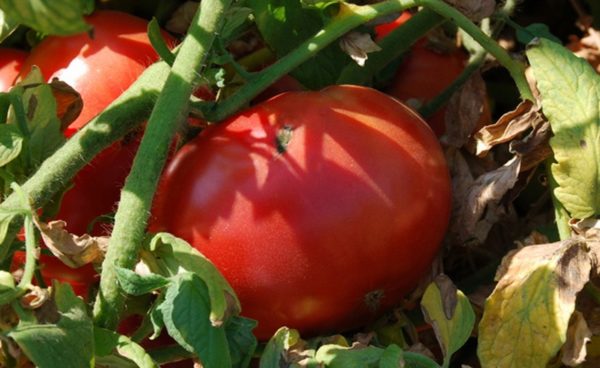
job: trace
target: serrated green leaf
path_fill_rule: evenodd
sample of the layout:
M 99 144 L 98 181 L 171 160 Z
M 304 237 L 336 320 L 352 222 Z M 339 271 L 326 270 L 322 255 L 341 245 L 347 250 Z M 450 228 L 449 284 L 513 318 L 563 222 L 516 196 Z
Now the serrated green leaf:
M 4 166 L 9 163 L 13 160 L 18 157 L 21 152 L 23 143 L 23 137 L 20 133 L 17 127 L 14 125 L 2 124 L 4 125 L 0 125 L 0 167 Z
M 592 261 L 585 242 L 571 239 L 560 243 L 544 244 L 528 246 L 513 252 L 506 256 L 498 270 L 498 282 L 493 292 L 486 301 L 482 319 L 479 324 L 478 345 L 478 356 L 483 367 L 512 368 L 545 368 L 550 360 L 554 358 L 566 340 L 569 321 L 575 308 L 576 296 L 589 279 L 592 266 Z
M 161 267 L 161 272 L 165 275 L 173 276 L 181 272 L 182 270 L 196 274 L 205 282 L 208 288 L 211 302 L 211 309 L 210 318 L 213 324 L 218 324 L 223 323 L 226 316 L 239 314 L 241 307 L 236 295 L 233 289 L 213 264 L 204 256 L 185 241 L 167 233 L 158 233 L 152 239 L 149 246 L 151 252 L 158 256 L 161 261 L 154 261 L 157 267 Z
M 62 284 L 54 282 L 53 286 L 54 290 L 54 300 L 58 313 L 58 323 L 44 323 L 40 324 L 21 321 L 13 330 L 9 332 L 8 336 L 14 339 L 29 359 L 39 368 L 80 368 L 93 366 L 94 346 L 94 337 L 92 319 L 88 316 L 86 306 L 83 300 L 77 297 L 69 284 Z
M 250 0 L 247 4 L 253 9 L 256 23 L 263 38 L 278 57 L 284 56 L 322 29 L 328 16 L 323 9 L 311 8 L 304 7 L 299 0 L 276 0 L 272 1 Z M 321 51 L 313 58 L 309 59 L 291 73 L 301 84 L 311 89 L 319 89 L 335 83 L 344 67 L 353 62 L 341 49 L 336 42 Z
M 169 279 L 156 274 L 140 275 L 135 272 L 125 268 L 117 267 L 116 272 L 118 281 L 122 289 L 128 294 L 138 296 L 149 293 L 157 289 L 167 286 L 169 283 Z
M 283 362 L 283 354 L 293 346 L 300 342 L 300 336 L 297 330 L 284 327 L 280 327 L 275 333 L 268 342 L 261 356 L 260 363 L 260 368 L 272 368 L 281 367 Z
M 17 28 L 18 24 L 18 22 L 8 16 L 5 11 L 0 8 L 0 42 L 4 40 Z
M 437 277 L 435 281 L 429 285 L 424 294 L 421 301 L 421 306 L 426 320 L 433 326 L 436 336 L 444 354 L 444 367 L 448 366 L 452 355 L 461 348 L 470 336 L 475 323 L 475 315 L 471 305 L 468 299 L 461 291 L 457 289 L 447 276 L 443 275 Z
M 537 44 L 529 48 L 527 55 L 541 95 L 542 108 L 550 123 L 554 134 L 550 141 L 554 155 L 555 163 L 551 165 L 551 172 L 558 185 L 555 191 L 555 195 L 572 217 L 582 219 L 600 214 L 600 77 L 586 61 L 577 57 L 564 47 L 549 40 L 541 39 Z
M 118 367 L 126 367 L 130 366 L 144 368 L 157 368 L 158 366 L 146 352 L 144 348 L 134 342 L 126 336 L 121 335 L 112 331 L 96 327 L 94 330 L 94 337 L 96 356 L 96 366 L 115 366 L 117 361 Z
M 50 35 L 69 35 L 89 31 L 92 27 L 86 23 L 83 17 L 84 13 L 89 11 L 90 5 L 88 0 L 0 0 L 0 9 L 2 9 L 10 20 L 30 27 L 39 32 Z
M 170 336 L 185 349 L 198 355 L 204 366 L 212 368 L 220 367 L 231 368 L 231 361 L 225 327 L 214 327 L 209 318 L 211 308 L 207 285 L 199 276 L 192 273 L 182 273 L 173 278 L 166 292 L 164 301 L 160 306 L 164 323 Z

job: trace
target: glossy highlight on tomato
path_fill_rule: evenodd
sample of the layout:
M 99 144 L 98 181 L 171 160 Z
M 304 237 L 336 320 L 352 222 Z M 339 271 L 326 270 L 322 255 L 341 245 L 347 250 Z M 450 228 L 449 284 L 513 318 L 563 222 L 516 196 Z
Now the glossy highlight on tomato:
M 55 36 L 47 37 L 33 49 L 22 70 L 21 76 L 26 75 L 33 65 L 37 65 L 46 79 L 51 80 L 56 77 L 66 82 L 81 94 L 83 102 L 83 110 L 77 119 L 66 128 L 65 135 L 69 137 L 105 108 L 133 83 L 145 69 L 159 58 L 147 36 L 148 21 L 128 14 L 114 11 L 97 11 L 85 19 L 94 27 L 91 34 L 79 34 L 65 37 Z M 119 198 L 120 189 L 129 171 L 140 140 L 140 135 L 134 133 L 125 139 L 114 144 L 100 153 L 94 160 L 81 170 L 74 179 L 73 186 L 63 197 L 57 218 L 66 221 L 68 230 L 77 234 L 90 233 L 94 235 L 105 235 L 110 230 L 98 224 L 89 231 L 88 227 L 97 217 L 114 211 L 115 205 Z M 175 40 L 165 33 L 164 37 L 168 44 L 173 44 Z
M 430 266 L 444 235 L 450 212 L 450 180 L 445 160 L 435 135 L 422 119 L 405 105 L 376 90 L 357 86 L 333 86 L 318 92 L 294 92 L 284 93 L 242 112 L 223 123 L 208 129 L 180 150 L 164 173 L 153 213 L 153 231 L 168 231 L 188 241 L 214 262 L 234 288 L 242 303 L 242 315 L 260 321 L 255 333 L 259 339 L 268 339 L 277 328 L 284 325 L 299 329 L 304 336 L 341 331 L 357 327 L 399 302 L 417 283 Z

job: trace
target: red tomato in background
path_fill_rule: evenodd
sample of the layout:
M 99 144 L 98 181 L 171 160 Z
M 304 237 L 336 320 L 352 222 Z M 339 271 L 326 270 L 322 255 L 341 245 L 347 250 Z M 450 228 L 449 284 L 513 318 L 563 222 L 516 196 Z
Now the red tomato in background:
M 425 104 L 445 90 L 464 70 L 468 58 L 466 53 L 459 49 L 444 53 L 428 48 L 426 39 L 421 39 L 414 44 L 402 61 L 386 93 L 406 103 L 412 107 L 419 107 Z M 381 39 L 393 30 L 406 22 L 411 16 L 409 12 L 403 12 L 395 21 L 377 26 L 375 30 L 377 39 Z M 438 137 L 445 133 L 445 118 L 446 108 L 442 107 L 426 120 Z M 491 114 L 486 100 L 481 116 L 482 123 L 488 123 L 491 119 Z
M 26 52 L 21 50 L 4 48 L 0 48 L 0 92 L 7 92 L 13 84 L 18 75 L 27 56 Z
M 429 267 L 444 235 L 450 212 L 450 186 L 448 170 L 439 143 L 429 127 L 410 109 L 381 92 L 359 86 L 332 86 L 320 92 L 292 92 L 279 95 L 205 131 L 181 149 L 164 173 L 155 206 L 152 230 L 166 230 L 188 241 L 214 262 L 235 289 L 241 301 L 244 315 L 260 321 L 255 333 L 259 339 L 268 339 L 277 328 L 283 325 L 298 329 L 306 335 L 345 330 L 358 326 L 399 302 L 417 283 Z
M 147 36 L 147 21 L 125 13 L 110 11 L 98 11 L 85 19 L 94 27 L 92 39 L 87 33 L 64 37 L 52 36 L 46 38 L 33 49 L 22 70 L 22 75 L 27 75 L 32 65 L 37 65 L 48 80 L 56 77 L 66 82 L 80 93 L 84 103 L 82 113 L 64 132 L 69 137 L 105 108 L 133 83 L 148 66 L 159 58 L 151 45 Z M 130 138 L 114 144 L 102 152 L 74 178 L 74 187 L 64 195 L 57 218 L 67 221 L 68 230 L 77 234 L 87 233 L 89 224 L 100 215 L 112 212 L 120 194 L 120 189 L 129 171 L 139 143 L 139 135 L 133 134 Z M 109 231 L 99 225 L 93 228 L 91 234 L 96 235 L 105 234 Z M 174 43 L 174 39 L 165 34 L 167 43 Z

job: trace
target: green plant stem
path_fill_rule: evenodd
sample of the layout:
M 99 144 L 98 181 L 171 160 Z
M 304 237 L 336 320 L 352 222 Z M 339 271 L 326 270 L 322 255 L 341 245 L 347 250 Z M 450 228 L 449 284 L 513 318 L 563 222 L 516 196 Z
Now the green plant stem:
M 205 117 L 210 121 L 220 121 L 234 113 L 242 107 L 253 97 L 268 87 L 275 80 L 288 73 L 331 43 L 354 28 L 378 17 L 397 12 L 413 7 L 422 6 L 439 14 L 446 19 L 450 20 L 462 29 L 498 60 L 510 73 L 520 93 L 523 98 L 533 100 L 533 95 L 525 77 L 525 66 L 520 62 L 514 59 L 495 41 L 488 36 L 464 15 L 454 8 L 440 0 L 390 0 L 368 5 L 359 6 L 348 4 L 344 5 L 337 17 L 311 38 L 303 43 L 287 55 L 262 71 L 254 74 L 252 79 L 232 96 L 221 103 L 212 105 L 211 109 L 204 109 Z M 198 107 L 202 109 L 207 104 L 199 104 Z
M 124 296 L 117 283 L 116 267 L 132 268 L 137 260 L 143 239 L 152 201 L 159 177 L 167 157 L 169 147 L 178 125 L 187 115 L 189 102 L 198 74 L 221 26 L 224 13 L 232 0 L 203 0 L 188 33 L 180 48 L 164 86 L 150 117 L 145 133 L 122 191 L 118 209 L 115 218 L 115 224 L 103 265 L 99 292 L 94 305 L 94 320 L 100 327 L 115 328 L 118 323 L 124 304 Z
M 138 80 L 105 110 L 71 138 L 49 158 L 45 160 L 35 174 L 22 184 L 22 188 L 30 197 L 32 206 L 37 209 L 48 203 L 58 191 L 62 190 L 81 168 L 91 161 L 94 156 L 114 142 L 121 138 L 147 118 L 156 96 L 163 86 L 168 70 L 167 64 L 162 62 L 153 65 L 146 70 Z M 4 259 L 10 245 L 18 230 L 22 226 L 15 215 L 6 237 L 0 246 L 0 260 Z M 19 199 L 16 193 L 11 193 L 0 205 L 0 210 L 7 211 L 19 207 Z

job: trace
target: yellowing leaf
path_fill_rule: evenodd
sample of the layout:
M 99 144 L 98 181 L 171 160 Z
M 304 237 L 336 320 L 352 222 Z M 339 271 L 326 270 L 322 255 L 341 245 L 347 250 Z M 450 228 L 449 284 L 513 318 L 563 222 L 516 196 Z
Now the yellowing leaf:
M 467 340 L 471 334 L 475 321 L 475 315 L 468 299 L 452 282 L 446 275 L 440 275 L 436 279 L 426 290 L 421 301 L 421 306 L 426 319 L 433 327 L 437 338 L 444 354 L 444 367 L 448 366 L 451 355 L 457 351 Z
M 550 359 L 554 357 L 566 340 L 569 320 L 574 310 L 576 295 L 589 279 L 592 264 L 588 249 L 583 241 L 571 239 L 557 243 L 528 246 L 509 254 L 503 261 L 498 272 L 499 281 L 495 289 L 486 302 L 483 317 L 479 326 L 479 340 L 478 353 L 482 366 L 501 368 L 545 368 Z
M 573 217 L 581 219 L 600 214 L 600 77 L 588 63 L 560 45 L 542 38 L 535 46 L 530 48 L 527 53 L 541 96 L 542 108 L 551 125 L 554 135 L 550 141 L 556 163 L 551 166 L 552 174 L 558 184 L 554 194 Z

